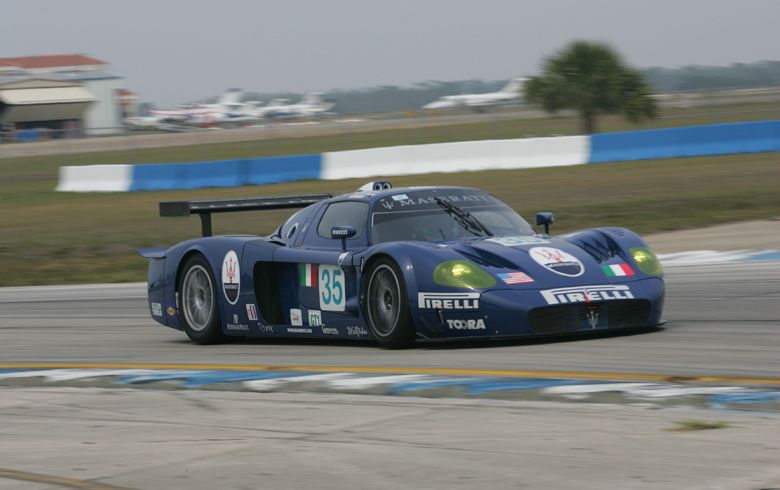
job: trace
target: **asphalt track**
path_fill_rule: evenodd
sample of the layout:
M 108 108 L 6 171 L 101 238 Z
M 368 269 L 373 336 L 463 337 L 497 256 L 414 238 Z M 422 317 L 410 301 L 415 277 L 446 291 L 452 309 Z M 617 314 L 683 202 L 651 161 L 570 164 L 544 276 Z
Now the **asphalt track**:
M 313 366 L 319 369 L 348 366 L 364 370 L 400 372 L 493 372 L 548 375 L 566 374 L 585 377 L 635 377 L 651 379 L 658 376 L 716 378 L 743 380 L 780 379 L 780 262 L 743 263 L 670 268 L 667 272 L 666 324 L 662 329 L 638 334 L 571 339 L 550 339 L 530 341 L 428 344 L 401 351 L 384 351 L 369 343 L 272 339 L 244 341 L 212 346 L 198 346 L 190 343 L 184 334 L 155 324 L 147 314 L 144 284 L 15 288 L 0 288 L 0 368 L 22 363 L 168 366 L 185 364 L 217 366 Z

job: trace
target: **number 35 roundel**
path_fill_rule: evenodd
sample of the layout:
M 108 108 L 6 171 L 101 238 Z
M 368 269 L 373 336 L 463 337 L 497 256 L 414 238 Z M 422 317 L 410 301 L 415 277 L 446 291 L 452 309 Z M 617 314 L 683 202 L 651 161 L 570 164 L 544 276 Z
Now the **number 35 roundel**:
M 319 265 L 319 299 L 320 309 L 324 311 L 345 311 L 345 277 L 343 271 L 339 266 L 329 265 Z

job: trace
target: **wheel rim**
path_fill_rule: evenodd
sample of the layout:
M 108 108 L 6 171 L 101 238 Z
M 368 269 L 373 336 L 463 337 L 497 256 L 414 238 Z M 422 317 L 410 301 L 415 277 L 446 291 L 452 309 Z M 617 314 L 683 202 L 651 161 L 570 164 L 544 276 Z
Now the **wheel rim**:
M 195 265 L 189 269 L 184 279 L 182 288 L 183 298 L 183 307 L 185 318 L 189 326 L 193 331 L 200 332 L 207 328 L 211 321 L 214 308 L 214 302 L 213 287 L 211 279 L 207 271 L 201 265 Z
M 374 270 L 369 282 L 368 291 L 368 311 L 369 321 L 375 333 L 381 337 L 385 337 L 391 334 L 395 328 L 400 315 L 401 303 L 399 282 L 393 269 L 386 265 L 381 265 Z

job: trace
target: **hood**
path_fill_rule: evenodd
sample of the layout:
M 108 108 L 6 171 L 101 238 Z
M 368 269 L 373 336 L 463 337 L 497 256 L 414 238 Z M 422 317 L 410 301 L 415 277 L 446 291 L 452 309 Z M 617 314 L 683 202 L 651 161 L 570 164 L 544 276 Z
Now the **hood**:
M 565 285 L 598 284 L 631 281 L 640 274 L 615 240 L 606 233 L 595 231 L 579 234 L 573 237 L 526 236 L 482 238 L 468 241 L 452 242 L 448 245 L 461 256 L 479 265 L 503 281 L 508 286 L 515 288 L 555 287 Z M 521 274 L 511 274 L 518 272 L 528 275 L 534 281 L 529 281 Z

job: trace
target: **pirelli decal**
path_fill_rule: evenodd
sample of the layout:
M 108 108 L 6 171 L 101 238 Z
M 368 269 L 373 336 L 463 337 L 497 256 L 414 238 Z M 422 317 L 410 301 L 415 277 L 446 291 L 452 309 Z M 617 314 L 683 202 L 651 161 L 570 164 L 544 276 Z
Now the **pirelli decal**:
M 635 298 L 628 285 L 593 285 L 591 286 L 583 286 L 541 290 L 540 292 L 548 304 L 553 305 L 558 304 L 581 303 L 587 303 L 593 301 L 622 300 Z
M 418 308 L 423 309 L 450 310 L 474 310 L 479 309 L 479 301 L 480 293 L 442 293 L 418 292 Z

